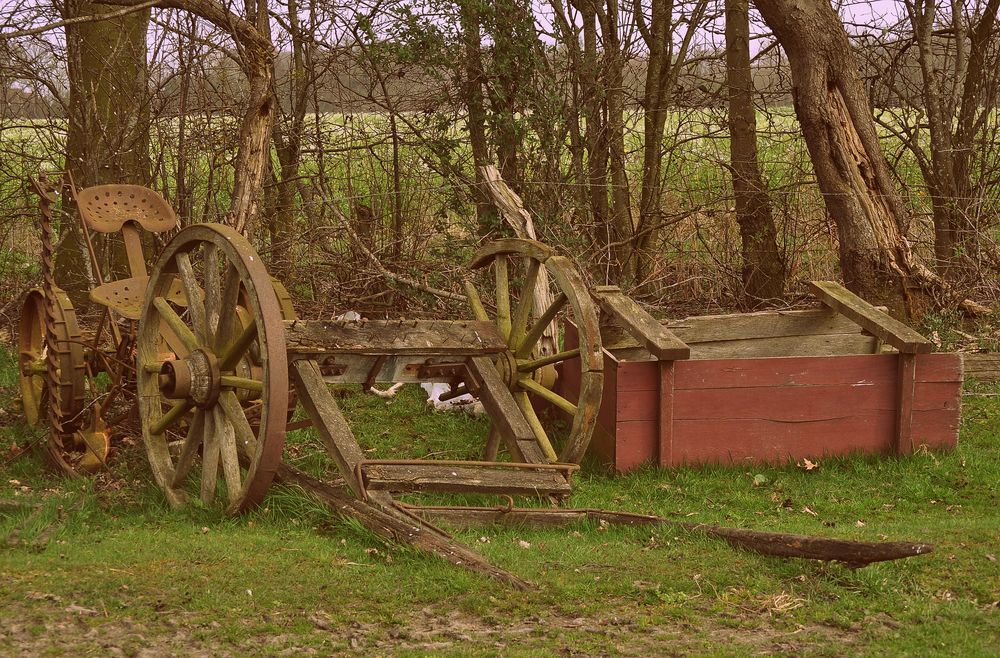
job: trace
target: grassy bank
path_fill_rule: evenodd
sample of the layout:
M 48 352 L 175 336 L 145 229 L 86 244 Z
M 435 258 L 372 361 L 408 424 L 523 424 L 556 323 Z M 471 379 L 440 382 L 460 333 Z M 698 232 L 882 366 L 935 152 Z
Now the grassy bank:
M 967 397 L 960 444 L 953 454 L 919 454 L 907 459 L 857 458 L 820 461 L 820 468 L 773 467 L 652 470 L 613 479 L 590 467 L 579 476 L 571 505 L 613 508 L 729 525 L 857 539 L 918 539 L 935 543 L 933 555 L 851 571 L 843 566 L 761 557 L 697 535 L 663 529 L 607 528 L 585 524 L 566 530 L 481 528 L 458 536 L 497 564 L 537 584 L 534 591 L 516 592 L 426 556 L 385 544 L 355 524 L 330 517 L 294 489 L 275 487 L 259 510 L 239 518 L 225 518 L 218 509 L 170 510 L 153 484 L 137 442 L 117 452 L 113 473 L 82 483 L 46 475 L 36 457 L 11 458 L 14 449 L 38 440 L 42 432 L 21 425 L 9 355 L 3 355 L 0 419 L 0 498 L 43 505 L 21 534 L 25 544 L 0 549 L 0 653 L 18 655 L 169 655 L 295 655 L 352 652 L 365 655 L 923 655 L 996 656 L 1000 642 L 1000 450 L 1000 398 Z M 485 436 L 485 422 L 429 413 L 415 388 L 388 402 L 348 390 L 340 401 L 363 442 L 381 455 L 459 457 L 473 452 Z M 325 468 L 309 433 L 296 433 L 287 458 L 315 471 Z M 27 520 L 28 510 L 0 512 L 0 538 Z M 30 543 L 53 520 L 55 529 L 44 548 Z

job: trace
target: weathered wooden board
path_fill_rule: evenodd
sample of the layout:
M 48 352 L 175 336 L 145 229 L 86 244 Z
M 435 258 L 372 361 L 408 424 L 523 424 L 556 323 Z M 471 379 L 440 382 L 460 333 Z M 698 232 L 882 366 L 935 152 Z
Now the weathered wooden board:
M 608 286 L 596 288 L 593 292 L 604 312 L 608 314 L 635 339 L 657 358 L 666 360 L 687 359 L 690 355 L 690 348 L 679 338 L 666 327 L 660 323 L 641 307 L 631 298 L 624 295 L 618 287 Z
M 294 320 L 285 322 L 287 350 L 291 358 L 317 358 L 328 355 L 349 354 L 372 355 L 422 355 L 426 356 L 449 355 L 459 356 L 502 352 L 506 347 L 506 342 L 491 323 L 471 320 L 453 321 L 423 320 L 391 321 L 366 320 L 356 321 L 314 321 Z
M 965 378 L 988 383 L 1000 381 L 1000 354 L 990 354 L 964 353 L 965 374 Z
M 809 309 L 794 311 L 768 311 L 745 314 L 733 314 L 691 317 L 680 320 L 663 321 L 663 325 L 679 339 L 689 346 L 691 359 L 782 357 L 789 356 L 822 356 L 846 354 L 870 354 L 876 351 L 878 344 L 877 338 L 863 332 L 858 325 L 831 309 Z M 601 327 L 605 347 L 620 361 L 650 360 L 655 356 L 619 327 L 605 324 Z
M 909 326 L 893 318 L 886 313 L 878 309 L 837 283 L 829 281 L 808 282 L 812 292 L 826 305 L 844 315 L 869 332 L 902 352 L 909 353 L 930 353 L 933 349 L 933 344 Z
M 428 461 L 424 463 L 363 463 L 362 468 L 366 489 L 404 493 L 408 492 L 489 493 L 516 495 L 569 495 L 571 486 L 564 472 L 554 469 L 538 469 L 512 468 L 499 465 L 436 463 Z

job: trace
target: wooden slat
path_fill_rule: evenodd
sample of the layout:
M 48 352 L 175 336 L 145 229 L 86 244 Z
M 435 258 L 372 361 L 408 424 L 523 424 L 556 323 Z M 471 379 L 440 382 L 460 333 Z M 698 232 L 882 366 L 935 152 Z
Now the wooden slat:
M 355 322 L 339 321 L 310 321 L 297 320 L 285 322 L 287 349 L 291 358 L 306 358 L 324 355 L 349 354 L 374 355 L 463 355 L 497 353 L 506 349 L 506 342 L 491 323 L 479 321 L 440 321 L 432 320 L 386 321 L 364 320 Z
M 860 327 L 831 308 L 820 308 L 789 311 L 764 311 L 748 313 L 697 316 L 665 322 L 666 326 L 688 344 L 707 342 L 831 334 L 859 334 Z
M 337 465 L 341 475 L 356 496 L 362 496 L 363 488 L 357 478 L 357 465 L 365 459 L 363 452 L 325 383 L 316 362 L 311 360 L 295 360 L 290 363 L 289 375 L 294 385 L 300 401 L 312 420 L 324 443 L 325 448 Z
M 624 328 L 654 355 L 660 359 L 668 360 L 687 359 L 690 355 L 690 348 L 680 339 L 647 312 L 632 299 L 621 292 L 617 287 L 608 286 L 596 288 L 593 292 L 603 311 L 611 315 Z
M 928 353 L 932 351 L 933 344 L 913 329 L 876 308 L 839 284 L 831 281 L 815 281 L 809 283 L 811 289 L 820 301 L 839 312 L 872 334 L 904 353 Z
M 476 381 L 467 383 L 477 388 L 476 393 L 515 460 L 530 463 L 542 464 L 548 462 L 539 446 L 531 429 L 508 388 L 501 379 L 490 359 L 484 356 L 476 356 L 468 358 L 468 367 L 470 374 Z
M 362 466 L 366 489 L 371 490 L 382 490 L 396 493 L 417 492 L 435 492 L 458 493 L 469 492 L 520 495 L 565 495 L 571 492 L 570 482 L 562 472 L 552 469 L 535 470 L 502 466 L 438 464 L 429 461 L 421 464 L 389 464 L 367 463 Z
M 973 379 L 982 382 L 995 382 L 1000 381 L 1000 354 L 985 354 L 967 353 L 963 355 L 964 359 L 964 376 L 969 379 Z
M 662 361 L 658 363 L 660 378 L 658 408 L 658 435 L 659 440 L 657 453 L 659 465 L 664 466 L 672 463 L 673 441 L 674 391 L 674 377 L 675 365 L 673 361 Z
M 801 387 L 831 385 L 846 385 L 860 387 L 895 382 L 896 355 L 853 355 L 826 357 L 797 357 L 766 359 L 746 359 L 690 361 L 678 366 L 676 386 L 680 389 L 692 389 L 753 388 L 777 386 Z
M 744 359 L 801 356 L 826 356 L 868 354 L 874 353 L 878 342 L 874 337 L 857 332 L 851 334 L 824 334 L 809 336 L 790 336 L 689 343 L 691 360 L 724 359 Z M 610 349 L 615 358 L 621 361 L 639 361 L 650 360 L 655 358 L 643 347 L 619 348 Z
M 902 353 L 898 355 L 898 377 L 896 393 L 896 431 L 894 448 L 897 455 L 903 456 L 912 454 L 914 448 L 912 440 L 913 430 L 912 426 L 916 380 L 916 355 L 912 354 Z

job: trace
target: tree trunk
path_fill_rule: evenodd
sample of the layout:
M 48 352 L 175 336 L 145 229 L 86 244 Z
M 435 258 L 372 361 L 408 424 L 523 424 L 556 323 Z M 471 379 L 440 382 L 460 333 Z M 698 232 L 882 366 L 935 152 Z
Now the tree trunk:
M 264 171 L 269 155 L 271 123 L 274 114 L 272 86 L 274 50 L 269 37 L 269 20 L 265 0 L 257 0 L 264 10 L 253 10 L 254 22 L 247 21 L 215 0 L 158 0 L 155 6 L 159 8 L 184 10 L 200 17 L 232 35 L 239 47 L 240 65 L 248 79 L 249 87 L 245 113 L 241 121 L 239 143 L 234 170 L 234 181 L 230 208 L 225 222 L 245 234 L 256 219 Z M 107 0 L 107 4 L 130 6 L 142 4 L 142 0 Z
M 947 286 L 916 259 L 902 232 L 904 212 L 898 195 L 891 182 L 890 173 L 875 132 L 872 109 L 858 73 L 860 66 L 841 22 L 828 0 L 754 0 L 765 22 L 771 28 L 788 56 L 793 86 L 794 105 L 826 206 L 838 229 L 840 259 L 843 277 L 848 288 L 873 303 L 886 305 L 896 317 L 918 318 L 948 295 Z
M 643 98 L 643 147 L 642 176 L 639 204 L 639 215 L 631 242 L 630 261 L 633 265 L 635 277 L 639 282 L 649 281 L 654 275 L 658 239 L 664 222 L 662 164 L 664 155 L 663 140 L 667 118 L 679 76 L 689 54 L 695 31 L 701 27 L 701 22 L 708 4 L 707 0 L 698 0 L 688 12 L 687 29 L 678 41 L 678 31 L 681 21 L 675 21 L 673 0 L 652 0 L 648 22 L 641 11 L 641 6 L 637 3 L 635 16 L 636 24 L 649 52 Z
M 770 201 L 759 169 L 756 130 L 756 112 L 753 102 L 753 83 L 750 57 L 748 0 L 726 0 L 725 14 L 727 76 L 729 110 L 728 119 L 731 143 L 731 169 L 737 222 L 740 228 L 743 264 L 742 269 L 743 301 L 746 308 L 756 308 L 764 301 L 780 298 L 783 292 L 785 273 L 785 266 L 777 245 L 777 234 L 771 211 Z
M 460 20 L 463 42 L 464 64 L 464 78 L 462 87 L 467 114 L 467 127 L 473 159 L 477 189 L 475 195 L 478 231 L 481 236 L 487 236 L 498 227 L 498 219 L 488 196 L 483 189 L 482 168 L 489 165 L 489 151 L 486 133 L 486 116 L 483 93 L 485 74 L 483 70 L 480 19 L 477 0 L 463 0 L 460 4 Z
M 149 9 L 110 19 L 66 26 L 70 100 L 65 166 L 78 188 L 107 183 L 148 184 L 150 179 L 149 144 L 150 110 L 148 100 L 146 54 L 146 31 L 149 21 Z M 55 262 L 57 280 L 78 307 L 89 304 L 88 290 L 92 281 L 89 260 L 84 247 L 76 210 L 66 195 L 65 216 L 61 229 L 65 236 Z M 66 7 L 66 18 L 96 15 L 113 11 L 112 7 L 87 0 L 68 0 Z M 95 245 L 102 253 L 111 246 L 103 240 L 95 240 Z

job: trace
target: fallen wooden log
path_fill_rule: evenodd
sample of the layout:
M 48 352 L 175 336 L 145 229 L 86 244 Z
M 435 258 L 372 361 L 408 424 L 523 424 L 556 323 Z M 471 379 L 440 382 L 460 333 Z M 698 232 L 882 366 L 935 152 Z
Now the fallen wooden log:
M 771 532 L 680 522 L 656 516 L 596 509 L 550 509 L 482 507 L 413 506 L 407 505 L 406 510 L 427 520 L 440 521 L 459 527 L 469 527 L 493 524 L 530 525 L 546 527 L 558 527 L 585 520 L 601 522 L 616 525 L 671 526 L 725 540 L 732 545 L 766 555 L 842 562 L 853 569 L 877 562 L 901 559 L 931 553 L 933 545 L 919 542 L 867 542 Z
M 456 541 L 451 536 L 410 511 L 406 506 L 396 502 L 385 492 L 369 492 L 367 500 L 355 499 L 349 489 L 328 484 L 286 464 L 282 463 L 277 470 L 276 481 L 299 486 L 309 495 L 338 514 L 358 519 L 369 530 L 390 541 L 411 546 L 416 549 L 436 555 L 451 563 L 498 580 L 520 590 L 532 589 L 531 584 L 511 573 L 491 564 L 480 555 Z

